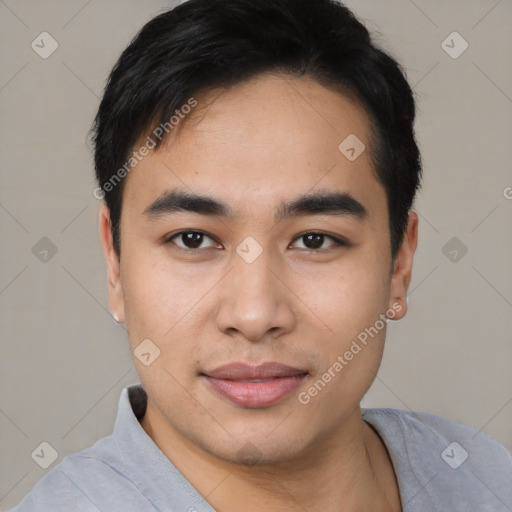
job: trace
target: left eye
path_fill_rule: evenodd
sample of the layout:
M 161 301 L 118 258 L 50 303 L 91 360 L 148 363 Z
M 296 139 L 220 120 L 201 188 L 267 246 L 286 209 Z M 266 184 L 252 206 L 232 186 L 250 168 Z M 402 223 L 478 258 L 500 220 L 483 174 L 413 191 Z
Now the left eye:
M 209 240 L 212 242 L 214 242 L 212 238 L 205 234 L 201 232 L 191 231 L 185 231 L 176 234 L 168 240 L 173 242 L 179 247 L 185 249 L 196 249 L 205 248 L 201 246 L 205 240 Z M 177 242 L 180 240 L 181 244 Z
M 343 241 L 336 238 L 332 236 L 321 233 L 305 233 L 296 238 L 296 240 L 303 240 L 303 247 L 297 247 L 300 248 L 316 250 L 321 249 L 326 239 L 333 241 L 328 247 L 335 246 L 341 246 L 346 245 Z

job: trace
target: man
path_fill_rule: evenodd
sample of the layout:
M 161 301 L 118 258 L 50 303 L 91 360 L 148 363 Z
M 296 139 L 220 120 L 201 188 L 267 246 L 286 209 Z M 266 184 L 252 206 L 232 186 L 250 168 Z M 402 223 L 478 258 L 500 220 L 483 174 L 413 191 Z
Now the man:
M 360 402 L 376 375 L 382 357 L 387 321 L 403 318 L 417 239 L 418 218 L 412 207 L 422 170 L 413 130 L 415 108 L 412 93 L 397 63 L 373 45 L 367 31 L 346 8 L 331 0 L 191 0 L 149 22 L 127 48 L 112 71 L 94 126 L 97 196 L 106 198 L 100 216 L 100 233 L 108 267 L 109 304 L 116 321 L 125 323 L 141 384 L 123 390 L 114 432 L 88 449 L 68 457 L 45 476 L 15 510 L 74 511 L 356 511 L 512 511 L 512 457 L 502 446 L 482 433 L 434 416 L 387 409 L 360 410 Z

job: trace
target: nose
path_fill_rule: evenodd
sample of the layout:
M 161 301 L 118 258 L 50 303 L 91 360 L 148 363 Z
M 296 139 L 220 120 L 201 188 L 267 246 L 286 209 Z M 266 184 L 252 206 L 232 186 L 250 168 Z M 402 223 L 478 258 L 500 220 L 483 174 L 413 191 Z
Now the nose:
M 269 337 L 276 338 L 281 335 L 292 331 L 296 322 L 296 317 L 293 306 L 294 295 L 286 284 L 282 266 L 271 260 L 270 252 L 265 250 L 253 263 L 247 263 L 235 253 L 233 257 L 234 268 L 227 274 L 220 299 L 220 304 L 217 310 L 217 325 L 220 331 L 231 336 L 238 336 L 253 342 L 268 340 Z

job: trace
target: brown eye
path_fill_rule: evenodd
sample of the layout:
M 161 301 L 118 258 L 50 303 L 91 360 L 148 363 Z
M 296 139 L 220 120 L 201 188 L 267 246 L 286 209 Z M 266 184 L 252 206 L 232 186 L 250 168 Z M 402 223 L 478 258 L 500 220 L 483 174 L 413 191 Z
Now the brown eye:
M 304 233 L 295 239 L 302 241 L 303 246 L 297 248 L 301 248 L 314 250 L 325 249 L 334 246 L 343 246 L 347 244 L 341 240 L 329 235 L 322 233 L 318 233 L 313 232 L 309 233 Z M 327 239 L 332 241 L 327 247 L 322 247 Z
M 207 240 L 213 241 L 209 236 L 201 232 L 195 231 L 184 231 L 174 235 L 174 236 L 169 239 L 169 242 L 175 243 L 179 247 L 185 249 L 195 249 L 204 248 L 200 246 Z M 211 244 L 206 247 L 212 246 L 214 244 Z
M 316 249 L 321 248 L 324 242 L 324 235 L 314 234 L 310 234 L 308 235 L 304 235 L 302 238 L 306 247 L 312 249 Z

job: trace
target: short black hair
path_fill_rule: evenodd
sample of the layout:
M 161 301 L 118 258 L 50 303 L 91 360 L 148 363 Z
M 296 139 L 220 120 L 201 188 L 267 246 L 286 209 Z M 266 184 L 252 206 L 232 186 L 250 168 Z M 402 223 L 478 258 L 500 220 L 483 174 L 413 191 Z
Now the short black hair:
M 153 132 L 157 126 L 166 126 L 166 134 L 171 132 L 169 120 L 199 92 L 236 85 L 264 73 L 285 73 L 296 77 L 307 76 L 325 86 L 356 98 L 367 114 L 372 128 L 371 154 L 375 172 L 387 195 L 392 258 L 396 256 L 406 230 L 409 212 L 421 179 L 421 160 L 414 133 L 415 105 L 413 93 L 399 64 L 372 42 L 369 32 L 347 7 L 334 0 L 189 0 L 151 19 L 135 37 L 119 58 L 110 75 L 92 129 L 97 189 L 110 210 L 114 248 L 120 258 L 120 221 L 124 178 L 132 165 L 130 154 L 138 140 Z M 154 147 L 159 147 L 165 137 L 155 140 Z

